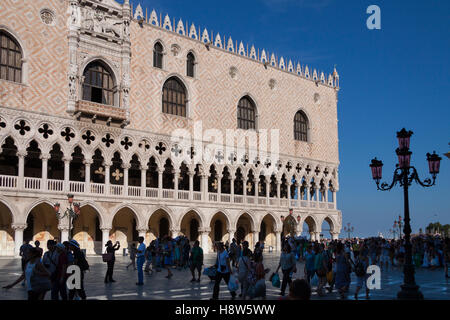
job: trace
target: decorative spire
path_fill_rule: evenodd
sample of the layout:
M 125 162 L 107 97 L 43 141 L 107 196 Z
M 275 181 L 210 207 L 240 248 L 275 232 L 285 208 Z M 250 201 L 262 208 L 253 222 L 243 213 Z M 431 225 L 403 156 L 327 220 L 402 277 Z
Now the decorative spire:
M 196 30 L 194 23 L 192 23 L 190 28 L 189 37 L 192 38 L 196 39 L 197 40 L 198 38 Z
M 163 28 L 168 30 L 171 31 L 172 31 L 172 25 L 169 17 L 167 13 L 164 19 L 164 21 Z
M 180 19 L 177 25 L 176 33 L 177 32 L 179 34 L 185 35 L 185 30 L 184 25 L 181 19 Z
M 206 28 L 205 28 L 202 35 L 201 41 L 204 43 L 209 43 L 210 41 L 208 32 Z
M 216 36 L 214 44 L 217 47 L 222 48 L 222 42 L 219 32 Z
M 152 10 L 150 17 L 149 23 L 156 26 L 159 26 L 158 18 L 156 13 L 155 10 Z

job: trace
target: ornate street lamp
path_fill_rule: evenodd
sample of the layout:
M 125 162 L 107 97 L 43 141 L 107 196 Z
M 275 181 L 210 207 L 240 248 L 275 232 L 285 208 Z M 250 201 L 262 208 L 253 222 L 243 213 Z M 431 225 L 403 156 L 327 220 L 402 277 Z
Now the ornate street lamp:
M 371 161 L 370 167 L 372 172 L 372 176 L 376 183 L 378 190 L 386 191 L 392 189 L 398 182 L 404 191 L 404 236 L 405 250 L 404 279 L 404 283 L 401 287 L 401 291 L 396 295 L 400 299 L 411 299 L 416 300 L 423 299 L 423 295 L 419 290 L 419 286 L 415 285 L 414 266 L 412 263 L 412 251 L 410 239 L 411 229 L 410 222 L 409 207 L 408 188 L 414 181 L 423 187 L 432 187 L 435 183 L 436 177 L 439 172 L 440 162 L 441 158 L 435 152 L 431 155 L 427 153 L 427 159 L 429 166 L 429 172 L 432 177 L 421 181 L 414 166 L 410 166 L 410 161 L 412 152 L 409 150 L 410 142 L 410 138 L 413 132 L 403 129 L 397 133 L 399 147 L 396 151 L 398 158 L 398 163 L 394 172 L 393 180 L 390 185 L 384 182 L 380 186 L 380 181 L 382 176 L 381 169 L 383 165 L 381 161 L 377 160 L 376 158 Z M 399 218 L 399 225 L 401 229 L 402 222 Z
M 60 214 L 60 206 L 59 202 L 54 204 L 54 209 L 57 217 L 59 221 L 63 219 L 67 216 L 69 219 L 69 240 L 71 240 L 71 236 L 72 222 L 79 216 L 80 212 L 80 203 L 73 202 L 74 198 L 74 195 L 70 194 L 67 195 L 67 196 L 69 204 L 69 208 L 66 208 L 64 214 Z
M 353 233 L 354 229 L 353 225 L 352 227 L 350 223 L 348 223 L 347 226 L 344 226 L 344 232 L 347 232 L 348 234 L 348 239 L 350 239 L 350 234 Z

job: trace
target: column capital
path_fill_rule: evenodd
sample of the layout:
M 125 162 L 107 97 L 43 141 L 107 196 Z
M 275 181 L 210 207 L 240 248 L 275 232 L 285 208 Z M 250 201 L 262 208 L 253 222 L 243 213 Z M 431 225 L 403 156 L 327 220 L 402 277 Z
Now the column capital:
M 88 165 L 92 165 L 93 163 L 93 159 L 84 159 L 83 162 L 83 164 Z
M 210 227 L 207 227 L 203 228 L 199 228 L 199 232 L 202 233 L 207 233 L 211 232 L 211 228 Z
M 112 228 L 104 227 L 101 228 L 102 232 L 110 232 Z
M 150 230 L 147 228 L 137 228 L 137 231 L 140 233 L 146 233 Z
M 52 156 L 48 153 L 40 153 L 42 154 L 38 157 L 42 160 L 49 160 L 51 157 Z
M 140 168 L 140 170 L 148 170 L 148 166 L 146 165 L 141 165 Z
M 17 223 L 18 224 L 12 224 L 11 227 L 13 230 L 23 230 L 27 228 L 27 224 L 23 224 Z
M 72 157 L 70 156 L 63 156 L 62 160 L 66 163 L 72 161 Z
M 17 156 L 20 157 L 24 158 L 25 157 L 27 156 L 28 152 L 25 150 L 20 150 L 20 148 L 17 152 Z
M 131 164 L 129 163 L 123 163 L 121 166 L 122 168 L 127 170 L 131 168 Z
M 104 168 L 112 166 L 112 161 L 110 160 L 106 160 L 101 164 L 104 164 L 102 165 L 106 167 Z
M 236 232 L 236 229 L 230 228 L 231 229 L 227 229 L 228 234 L 229 233 L 234 232 L 232 233 Z

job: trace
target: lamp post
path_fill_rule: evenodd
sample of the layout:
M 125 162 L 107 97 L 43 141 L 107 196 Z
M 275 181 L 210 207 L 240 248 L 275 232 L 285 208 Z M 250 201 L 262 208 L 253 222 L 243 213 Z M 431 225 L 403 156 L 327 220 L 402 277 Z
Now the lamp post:
M 410 220 L 409 207 L 408 188 L 414 181 L 423 187 L 432 187 L 435 183 L 436 177 L 439 172 L 441 158 L 435 152 L 432 154 L 427 153 L 427 159 L 429 167 L 429 171 L 433 178 L 428 178 L 423 181 L 420 180 L 416 169 L 410 163 L 412 153 L 409 149 L 410 143 L 410 138 L 413 133 L 412 131 L 407 131 L 403 128 L 397 135 L 399 146 L 396 150 L 398 158 L 398 163 L 394 172 L 393 180 L 390 185 L 384 182 L 380 186 L 380 181 L 382 177 L 382 171 L 383 163 L 375 158 L 371 162 L 370 167 L 372 172 L 372 176 L 376 183 L 378 190 L 386 191 L 391 189 L 398 183 L 403 188 L 404 198 L 404 228 L 405 262 L 403 271 L 404 273 L 404 283 L 401 287 L 401 291 L 397 295 L 398 299 L 409 299 L 416 300 L 423 299 L 423 296 L 415 282 L 414 269 L 412 262 L 412 252 L 410 238 L 411 231 Z
M 347 226 L 344 226 L 344 232 L 347 232 L 348 234 L 348 239 L 350 239 L 350 234 L 353 233 L 354 229 L 353 225 L 352 227 L 350 223 L 348 223 Z
M 74 195 L 70 194 L 67 195 L 69 206 L 62 215 L 60 212 L 60 204 L 55 202 L 54 207 L 55 212 L 58 219 L 59 220 L 61 220 L 67 216 L 69 219 L 69 240 L 71 240 L 72 236 L 71 238 L 72 220 L 76 219 L 80 213 L 80 204 L 75 202 L 76 203 L 73 202 L 74 198 Z

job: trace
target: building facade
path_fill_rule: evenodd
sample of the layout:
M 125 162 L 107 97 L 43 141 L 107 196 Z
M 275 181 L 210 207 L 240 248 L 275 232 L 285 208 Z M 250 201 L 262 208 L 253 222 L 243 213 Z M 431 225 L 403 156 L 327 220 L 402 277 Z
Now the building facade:
M 140 5 L 133 9 L 128 0 L 120 4 L 112 0 L 51 0 L 21 1 L 3 0 L 0 14 L 0 255 L 17 255 L 23 240 L 76 239 L 89 254 L 99 254 L 107 240 L 121 241 L 123 248 L 142 235 L 149 242 L 156 237 L 185 235 L 192 240 L 199 240 L 205 252 L 211 252 L 213 243 L 234 238 L 251 242 L 264 241 L 265 246 L 280 250 L 281 236 L 306 234 L 314 240 L 339 237 L 343 218 L 337 206 L 339 156 L 338 151 L 337 104 L 339 77 L 336 71 L 328 75 L 243 44 L 188 23 L 142 9 Z M 62 213 L 69 205 L 67 196 L 70 192 L 80 205 L 80 211 L 71 228 L 67 218 L 58 219 L 53 204 L 60 203 Z

